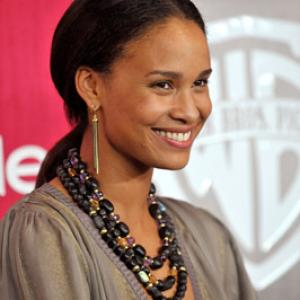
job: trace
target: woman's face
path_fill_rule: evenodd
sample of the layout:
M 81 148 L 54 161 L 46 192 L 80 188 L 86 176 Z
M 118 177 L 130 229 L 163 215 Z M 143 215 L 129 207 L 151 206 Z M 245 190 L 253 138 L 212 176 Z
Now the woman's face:
M 105 158 L 114 159 L 113 156 L 148 167 L 154 167 L 166 169 L 181 169 L 187 164 L 192 144 L 205 122 L 211 111 L 211 103 L 207 83 L 211 70 L 210 58 L 207 42 L 204 34 L 197 24 L 192 21 L 175 18 L 171 18 L 164 24 L 157 25 L 148 30 L 141 38 L 126 45 L 124 55 L 113 64 L 111 74 L 107 76 L 103 82 L 104 92 L 101 101 L 100 120 L 101 143 L 106 143 L 105 147 L 100 147 L 108 153 L 101 153 Z

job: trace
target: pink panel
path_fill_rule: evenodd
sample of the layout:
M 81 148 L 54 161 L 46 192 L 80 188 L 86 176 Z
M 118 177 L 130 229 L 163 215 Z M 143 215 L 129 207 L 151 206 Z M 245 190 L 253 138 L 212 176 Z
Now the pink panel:
M 56 25 L 61 15 L 71 1 L 67 0 L 0 0 L 0 45 L 1 49 L 0 62 L 1 69 L 0 76 L 0 218 L 6 210 L 22 196 L 8 178 L 7 170 L 7 162 L 16 158 L 29 145 L 39 146 L 46 150 L 67 131 L 68 127 L 64 117 L 62 102 L 54 88 L 50 77 L 49 62 L 51 40 Z M 29 158 L 21 162 L 25 166 L 38 161 Z M 25 175 L 22 180 L 34 181 L 34 176 Z

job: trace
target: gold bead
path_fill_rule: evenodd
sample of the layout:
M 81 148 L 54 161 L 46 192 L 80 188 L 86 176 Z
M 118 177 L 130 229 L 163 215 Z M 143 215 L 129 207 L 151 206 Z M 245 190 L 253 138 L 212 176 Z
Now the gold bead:
M 172 276 L 176 277 L 177 275 L 177 268 L 176 267 L 172 267 L 169 272 L 169 275 Z
M 119 240 L 117 241 L 119 246 L 124 247 L 128 246 L 127 245 L 127 240 L 124 238 L 119 238 L 121 239 L 117 239 Z
M 148 283 L 148 286 L 147 284 L 146 289 L 149 289 L 153 287 L 153 284 L 152 283 Z
M 157 279 L 153 274 L 150 274 L 150 283 L 155 284 L 156 284 L 158 280 Z
M 103 228 L 100 232 L 101 235 L 103 235 L 107 233 L 109 231 L 105 228 Z
M 179 269 L 179 271 L 182 271 L 187 272 L 187 269 L 183 266 L 182 265 Z
M 97 211 L 101 209 L 100 208 L 99 201 L 98 200 L 90 199 L 90 201 L 89 201 L 91 205 L 92 208 Z
M 140 271 L 140 267 L 137 265 L 135 266 L 134 266 L 133 270 L 132 268 L 133 272 L 138 273 Z
M 89 215 L 92 217 L 98 214 L 97 213 L 95 210 L 91 210 L 93 211 L 90 211 Z
M 74 177 L 76 175 L 76 171 L 72 168 L 68 168 L 68 172 L 71 177 Z

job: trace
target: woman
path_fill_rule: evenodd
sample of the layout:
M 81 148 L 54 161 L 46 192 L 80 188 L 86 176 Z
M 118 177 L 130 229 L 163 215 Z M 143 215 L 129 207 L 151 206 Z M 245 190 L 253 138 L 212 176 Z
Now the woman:
M 231 236 L 221 223 L 204 211 L 187 203 L 155 196 L 155 187 L 151 183 L 153 168 L 179 170 L 187 164 L 192 144 L 211 112 L 211 105 L 207 84 L 211 71 L 210 57 L 206 39 L 204 22 L 192 2 L 187 0 L 131 0 L 115 1 L 84 0 L 73 2 L 62 18 L 54 34 L 51 61 L 51 74 L 56 87 L 64 101 L 69 121 L 75 125 L 71 133 L 64 137 L 48 154 L 39 173 L 36 190 L 12 208 L 1 225 L 1 287 L 2 299 L 111 299 L 215 299 L 255 299 L 240 257 Z

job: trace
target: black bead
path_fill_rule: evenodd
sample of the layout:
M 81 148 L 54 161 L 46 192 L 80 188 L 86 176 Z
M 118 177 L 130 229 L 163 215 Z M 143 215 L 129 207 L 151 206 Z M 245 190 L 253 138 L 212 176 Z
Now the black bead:
M 187 288 L 186 284 L 179 284 L 177 290 L 176 295 L 177 293 L 178 292 L 185 292 Z
M 71 194 L 73 198 L 78 195 L 79 195 L 79 192 L 77 188 L 72 188 L 70 189 L 69 190 L 70 195 Z
M 159 290 L 154 286 L 147 289 L 147 290 L 150 295 L 156 300 L 158 299 L 160 298 L 157 298 L 162 296 Z
M 184 265 L 183 258 L 180 256 L 176 254 L 173 254 L 169 256 L 170 262 L 171 260 L 172 265 L 180 266 Z
M 152 203 L 151 205 L 150 203 L 148 210 L 149 208 L 149 211 L 150 215 L 154 218 L 156 218 L 159 213 L 160 215 L 160 208 L 158 203 Z
M 67 186 L 69 190 L 74 189 L 72 188 L 76 188 L 76 184 L 73 182 L 71 181 L 67 183 Z
M 99 215 L 103 217 L 107 217 L 107 211 L 105 209 L 101 208 L 98 212 Z
M 111 232 L 108 232 L 102 236 L 103 240 L 105 240 L 107 243 L 108 241 L 113 239 L 113 236 Z
M 87 167 L 86 163 L 85 163 L 81 161 L 78 163 L 78 168 L 79 172 L 81 170 L 86 170 L 87 168 Z
M 158 280 L 158 282 L 156 286 L 160 291 L 164 291 L 164 282 L 162 280 Z
M 159 235 L 161 239 L 163 239 L 167 237 L 170 238 L 172 238 L 174 234 L 172 233 L 174 233 L 172 229 L 168 226 L 163 226 L 165 227 L 161 227 L 159 230 Z
M 151 268 L 151 269 L 155 270 L 161 268 L 163 264 L 162 260 L 158 258 L 154 258 L 150 266 Z
M 120 230 L 119 230 L 115 228 L 112 230 L 112 234 L 114 237 L 115 238 L 119 237 L 121 234 Z
M 81 194 L 78 194 L 74 195 L 74 200 L 79 203 L 80 202 L 84 200 L 84 198 Z
M 96 228 L 100 230 L 104 228 L 105 224 L 101 216 L 97 215 L 93 217 L 94 225 L 95 223 Z
M 138 262 L 135 256 L 134 256 L 130 258 L 126 261 L 126 266 L 130 269 L 132 270 L 134 267 L 138 265 Z
M 185 271 L 179 271 L 178 274 L 178 278 L 180 279 L 185 278 L 185 280 L 188 276 L 187 272 Z
M 65 170 L 61 167 L 63 166 L 58 166 L 56 170 L 56 173 L 59 177 L 66 174 Z
M 80 208 L 84 210 L 84 212 L 89 213 L 90 211 L 90 204 L 88 200 L 84 200 L 79 203 Z
M 173 276 L 169 276 L 165 279 L 165 283 L 164 284 L 167 289 L 169 289 L 175 284 L 176 280 L 177 279 Z
M 169 246 L 162 246 L 160 249 L 159 254 L 160 252 L 160 255 L 167 257 L 171 254 L 171 251 Z
M 140 245 L 135 245 L 137 246 L 133 247 L 133 249 L 136 255 L 141 257 L 145 257 L 146 253 L 146 251 L 144 247 Z
M 124 254 L 125 250 L 123 247 L 119 246 L 118 245 L 115 249 L 114 247 L 114 251 L 118 256 L 122 256 L 120 255 Z
M 72 165 L 68 159 L 64 159 L 63 162 L 63 167 L 66 169 L 72 168 Z
M 112 213 L 114 211 L 114 207 L 112 203 L 108 200 L 106 199 L 104 199 L 100 201 L 100 203 L 101 207 L 105 209 L 108 213 Z
M 86 185 L 80 185 L 79 190 L 82 195 L 86 196 L 87 194 L 87 190 L 85 186 Z
M 68 177 L 68 175 L 63 176 L 65 177 L 61 177 L 63 185 L 67 188 L 67 185 L 70 181 L 71 183 L 71 179 L 72 178 Z
M 86 181 L 87 188 L 91 190 L 98 189 L 98 181 L 94 178 L 91 177 L 87 180 Z
M 68 157 L 73 157 L 71 156 L 75 157 L 74 156 L 79 158 L 79 152 L 77 148 L 72 148 L 70 149 L 69 149 L 68 153 Z
M 129 227 L 127 226 L 128 225 L 122 222 L 121 222 L 117 224 L 116 227 L 119 231 L 120 229 L 121 234 L 121 237 L 126 237 L 129 233 Z
M 134 255 L 134 251 L 130 248 L 129 249 L 128 248 L 122 256 L 121 255 L 121 259 L 124 263 L 125 262 L 129 259 Z
M 76 175 L 72 177 L 73 180 L 75 184 L 79 185 L 80 184 L 80 180 L 79 176 Z
M 118 246 L 118 244 L 116 240 L 115 239 L 111 239 L 107 241 L 108 246 L 113 249 Z
M 116 225 L 116 221 L 115 220 L 111 220 L 106 218 L 104 220 L 106 227 L 108 230 L 112 230 L 114 229 Z
M 144 261 L 143 257 L 136 255 L 135 256 L 136 260 L 138 264 L 139 265 L 143 265 Z
M 160 291 L 165 291 L 171 289 L 174 284 L 175 284 L 176 280 L 174 276 L 169 276 L 164 280 L 162 281 L 160 280 L 158 285 L 157 286 Z

